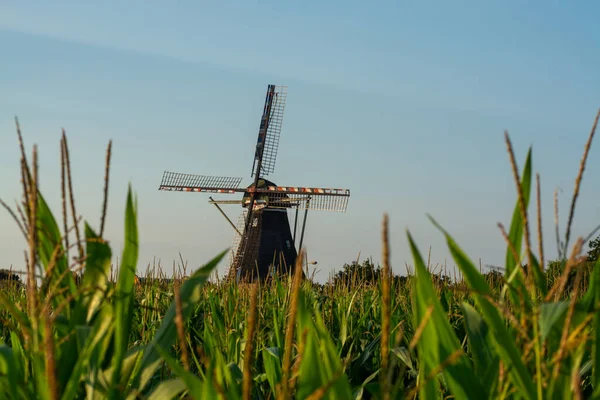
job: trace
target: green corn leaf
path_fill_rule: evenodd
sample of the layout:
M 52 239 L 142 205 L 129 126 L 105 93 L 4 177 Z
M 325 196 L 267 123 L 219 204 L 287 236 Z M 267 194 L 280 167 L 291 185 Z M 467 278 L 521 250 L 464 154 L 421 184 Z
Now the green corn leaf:
M 235 363 L 231 362 L 227 365 L 227 370 L 229 374 L 230 384 L 235 385 L 233 386 L 241 385 L 243 380 L 243 373 L 239 366 Z
M 84 349 L 85 344 L 92 330 L 92 327 L 88 325 L 77 325 L 75 335 L 76 339 L 77 353 L 80 354 Z
M 499 358 L 493 346 L 492 340 L 490 336 L 489 328 L 481 316 L 474 307 L 464 301 L 461 308 L 463 312 L 465 327 L 469 342 L 469 346 L 473 355 L 475 373 L 479 376 L 487 393 L 486 397 L 491 393 L 497 381 L 497 377 L 499 370 Z
M 423 367 L 420 367 L 418 371 L 417 382 L 420 388 L 417 398 L 427 400 L 440 399 L 440 391 L 439 382 L 435 379 L 427 379 L 427 368 L 424 367 L 425 361 L 421 359 L 419 361 L 420 366 L 423 365 Z
M 120 370 L 121 374 L 119 384 L 122 387 L 128 387 L 128 384 L 136 365 L 140 360 L 143 353 L 143 347 L 137 346 L 128 350 L 122 362 Z M 110 368 L 103 372 L 104 380 L 108 381 L 114 373 L 114 366 L 111 366 Z
M 548 292 L 547 278 L 543 270 L 540 266 L 539 262 L 536 256 L 533 254 L 531 255 L 532 261 L 532 270 L 534 275 L 534 279 L 537 290 L 539 291 L 542 298 L 546 296 Z M 534 300 L 536 299 L 531 299 Z
M 279 356 L 279 348 L 266 348 L 262 350 L 262 356 L 265 372 L 270 386 L 273 393 L 276 393 L 276 385 L 280 382 L 282 375 L 281 362 Z
M 595 389 L 600 389 L 600 310 L 600 256 L 594 265 L 590 285 L 590 292 L 594 294 L 594 315 L 592 328 L 594 337 L 593 354 L 594 363 L 593 376 L 593 384 Z
M 572 360 L 569 361 L 571 365 L 569 370 L 571 374 L 574 372 L 580 374 L 583 368 L 582 364 L 585 357 L 587 353 L 587 342 L 583 342 L 578 345 L 576 350 L 574 351 Z M 573 390 L 571 390 L 570 397 L 575 397 L 575 394 Z M 572 378 L 572 376 L 569 377 Z
M 219 385 L 226 390 L 229 398 L 237 400 L 241 399 L 242 377 L 239 369 L 235 363 L 231 362 L 228 363 L 222 352 L 217 350 L 214 354 L 214 358 L 211 363 L 209 374 L 213 373 Z
M 411 355 L 409 351 L 406 347 L 396 347 L 398 348 L 394 348 L 390 349 L 391 353 L 395 354 L 402 363 L 410 370 L 414 370 L 414 366 L 413 361 Z
M 127 400 L 137 400 L 136 392 L 145 389 L 150 381 L 153 379 L 155 373 L 163 363 L 163 361 L 160 357 L 156 357 L 158 358 L 152 363 L 148 365 L 142 370 L 141 367 L 141 360 L 136 364 L 136 368 L 134 368 L 134 375 L 130 377 L 131 386 L 135 389 L 128 395 Z M 139 375 L 139 387 L 137 386 L 136 379 L 138 379 Z
M 204 348 L 207 358 L 212 359 L 216 357 L 216 353 L 218 349 L 218 345 L 215 337 L 218 332 L 214 331 L 212 325 L 208 323 L 204 325 L 203 338 L 204 344 Z
M 466 282 L 473 292 L 473 296 L 477 305 L 481 311 L 483 317 L 490 328 L 492 335 L 497 346 L 497 351 L 503 361 L 507 365 L 511 365 L 509 371 L 515 383 L 521 391 L 522 396 L 528 399 L 532 399 L 536 398 L 536 389 L 530 373 L 524 364 L 516 345 L 507 328 L 499 311 L 485 296 L 494 296 L 484 277 L 480 274 L 475 266 L 463 252 L 448 233 L 431 217 L 430 218 L 433 224 L 444 234 L 450 251 L 457 265 L 460 269 Z
M 243 375 L 237 364 L 230 362 L 228 364 L 221 351 L 216 350 L 214 354 L 214 357 L 209 368 L 209 374 L 214 373 L 216 380 L 224 389 L 227 393 L 228 397 L 233 400 L 238 400 L 241 398 L 242 380 Z
M 414 282 L 414 299 L 413 303 L 414 321 L 414 326 L 418 326 L 424 318 L 428 308 L 433 305 L 432 317 L 425 326 L 417 346 L 420 360 L 420 370 L 423 370 L 425 376 L 442 364 L 456 351 L 462 351 L 460 343 L 446 317 L 437 295 L 428 271 L 414 242 L 411 235 L 407 232 L 409 242 L 415 265 L 416 278 Z M 486 391 L 475 374 L 464 352 L 452 363 L 442 370 L 442 374 L 455 398 L 476 398 Z M 427 388 L 422 391 L 423 398 L 430 396 L 433 385 L 427 384 Z
M 510 229 L 508 236 L 517 254 L 520 255 L 522 245 L 524 225 L 521 216 L 521 210 L 518 198 L 513 212 Z M 531 189 L 531 176 L 532 172 L 531 167 L 532 148 L 530 147 L 528 151 L 523 171 L 521 175 L 521 180 L 520 184 L 523 195 L 526 209 L 528 207 Z M 506 276 L 510 275 L 520 260 L 515 260 L 512 251 L 507 247 L 506 256 Z
M 105 342 L 111 337 L 114 330 L 114 326 L 113 309 L 107 303 L 99 312 L 91 329 L 87 328 L 88 332 L 79 351 L 77 360 L 70 373 L 69 378 L 65 385 L 61 398 L 63 400 L 68 400 L 75 399 L 79 388 L 80 381 L 85 378 L 86 371 L 90 368 L 99 370 L 101 359 L 96 358 L 98 353 L 105 356 L 102 346 L 103 342 Z
M 131 186 L 128 189 L 125 217 L 125 240 L 120 269 L 116 287 L 117 297 L 115 303 L 115 354 L 113 360 L 113 374 L 111 380 L 110 398 L 117 398 L 119 394 L 117 386 L 121 379 L 121 370 L 129 341 L 130 330 L 132 325 L 133 309 L 134 279 L 137 264 L 139 243 L 138 238 L 136 208 L 134 207 L 132 195 Z
M 320 356 L 320 351 L 318 339 L 314 325 L 302 291 L 298 294 L 297 313 L 297 329 L 296 334 L 298 343 L 301 339 L 301 332 L 306 331 L 304 351 L 299 369 L 299 375 L 297 380 L 296 395 L 299 398 L 305 398 L 322 386 L 326 384 L 327 380 L 327 375 Z
M 22 370 L 22 366 L 17 365 L 20 364 L 15 357 L 13 350 L 9 347 L 5 345 L 0 345 L 0 376 L 2 376 L 4 391 L 14 399 L 18 398 L 17 393 L 17 387 L 18 383 L 22 378 L 17 375 L 17 371 Z
M 221 332 L 226 330 L 224 318 L 223 313 L 222 313 L 220 308 L 217 307 L 217 303 L 215 301 L 211 301 L 210 303 L 212 320 L 215 325 L 216 330 Z
M 559 374 L 555 379 L 550 382 L 550 387 L 546 394 L 546 398 L 550 400 L 568 400 L 573 398 L 573 391 L 570 382 L 569 376 L 564 374 Z
M 355 390 L 353 398 L 356 400 L 362 400 L 365 388 L 365 387 L 377 377 L 380 370 L 378 369 L 364 380 L 357 390 Z
M 552 330 L 558 326 L 558 329 L 562 331 L 562 324 L 560 324 L 564 319 L 566 313 L 569 307 L 569 301 L 559 301 L 561 302 L 546 303 L 542 304 L 540 310 L 539 327 L 540 325 L 540 334 L 542 341 L 545 341 Z
M 560 301 L 551 303 L 542 303 L 540 307 L 539 326 L 539 330 L 542 342 L 544 342 L 549 354 L 553 354 L 560 347 L 562 334 L 568 311 L 570 305 L 570 301 Z M 588 313 L 581 305 L 576 303 L 573 313 L 571 317 L 569 329 L 573 330 L 585 321 Z
M 348 326 L 351 319 L 352 308 L 356 297 L 359 293 L 359 290 L 356 290 L 352 296 L 350 301 L 347 307 L 345 314 L 343 314 L 343 318 L 342 322 L 340 335 L 341 347 L 344 346 L 348 338 Z
M 274 339 L 274 347 L 281 350 L 284 346 L 284 333 L 283 335 L 284 318 L 283 318 L 279 307 L 273 307 L 272 312 L 273 316 L 273 320 L 274 326 L 273 325 Z M 280 361 L 282 361 L 282 354 L 279 354 Z
M 47 272 L 54 252 L 58 248 L 60 253 L 64 253 L 64 248 L 62 244 L 62 236 L 55 219 L 42 194 L 38 192 L 37 221 L 38 237 L 39 241 L 37 249 L 40 261 Z M 77 290 L 73 276 L 69 273 L 65 273 L 69 268 L 66 258 L 63 254 L 57 257 L 49 283 L 48 287 L 52 288 L 56 286 L 58 293 L 54 293 L 53 304 L 57 306 L 67 300 L 68 296 L 74 294 Z M 68 317 L 70 316 L 70 307 L 66 306 L 63 313 Z M 64 288 L 68 290 L 60 290 Z
M 577 398 L 573 389 L 573 384 L 572 379 L 574 374 L 580 373 L 584 355 L 586 354 L 588 345 L 586 342 L 582 342 L 577 347 L 570 355 L 570 357 L 565 357 L 561 362 L 560 371 L 557 378 L 550 381 L 547 389 L 546 398 L 554 400 L 567 400 Z
M 159 346 L 155 347 L 157 352 L 175 373 L 184 383 L 190 396 L 194 399 L 215 399 L 219 397 L 217 392 L 210 380 L 201 381 L 201 379 L 187 371 L 169 354 Z
M 20 377 L 23 382 L 27 382 L 29 378 L 29 370 L 27 367 L 28 362 L 28 358 L 25 350 L 22 345 L 21 340 L 15 331 L 11 331 L 10 334 L 12 351 L 14 356 L 15 362 L 15 371 L 16 375 Z
M 367 366 L 369 362 L 371 362 L 376 350 L 380 346 L 381 334 L 382 333 L 378 333 L 376 337 L 363 348 L 359 356 L 351 363 L 350 370 L 347 376 L 356 376 L 359 372 L 359 371 Z
M 74 392 L 83 367 L 81 360 L 82 342 L 85 338 L 81 336 L 85 331 L 89 332 L 90 327 L 82 324 L 89 324 L 100 308 L 106 296 L 105 292 L 108 286 L 108 273 L 110 266 L 111 250 L 109 246 L 100 240 L 86 222 L 85 226 L 86 248 L 86 265 L 81 286 L 82 293 L 75 306 L 75 312 L 62 329 L 74 330 L 78 332 L 77 336 L 69 338 L 61 344 L 61 357 L 59 362 L 61 367 L 58 371 L 60 382 L 74 386 L 65 392 L 70 396 L 75 396 Z
M 186 387 L 185 381 L 180 378 L 172 379 L 160 383 L 152 392 L 147 398 L 149 400 L 164 400 L 176 398 L 178 397 L 187 390 L 187 385 Z
M 112 253 L 110 246 L 94 232 L 86 222 L 85 226 L 86 248 L 86 266 L 82 280 L 82 290 L 92 289 L 91 294 L 84 297 L 86 299 L 82 303 L 83 307 L 87 310 L 86 321 L 89 323 L 105 297 L 105 291 L 107 290 L 109 283 Z
M 57 358 L 57 363 L 62 367 L 57 370 L 58 385 L 60 390 L 68 379 L 77 360 L 76 338 L 68 335 L 74 330 L 78 320 L 73 308 L 76 303 L 75 294 L 77 290 L 73 276 L 70 272 L 62 243 L 62 236 L 55 219 L 42 194 L 38 192 L 37 228 L 38 234 L 38 240 L 37 251 L 40 262 L 46 272 L 51 271 L 42 287 L 41 297 L 51 296 L 53 306 L 62 309 L 60 316 L 65 320 L 65 324 L 56 323 L 59 336 L 65 338 L 61 345 Z M 42 360 L 33 362 L 38 373 L 44 370 L 44 364 Z M 53 259 L 53 254 L 57 251 L 58 256 Z M 42 379 L 45 383 L 45 379 L 38 376 L 38 380 Z M 39 381 L 39 385 L 47 385 Z
M 37 399 L 50 399 L 50 394 L 48 381 L 45 366 L 45 361 L 42 356 L 36 353 L 30 353 L 31 360 L 31 364 L 33 368 L 33 378 L 35 387 L 34 392 Z
M 349 381 L 347 376 L 344 372 L 344 366 L 338 352 L 334 342 L 323 320 L 322 314 L 316 305 L 313 313 L 314 317 L 314 325 L 318 334 L 319 340 L 321 343 L 323 364 L 328 374 L 328 382 L 331 386 L 326 394 L 331 398 L 347 399 L 351 397 L 352 393 Z
M 589 312 L 594 312 L 595 303 L 599 292 L 600 294 L 600 259 L 599 257 L 592 267 L 590 278 L 589 285 L 586 292 L 579 302 L 579 303 L 583 309 Z
M 520 256 L 522 247 L 524 226 L 521 216 L 521 210 L 518 198 L 513 212 L 510 229 L 508 233 L 508 237 L 510 242 L 514 248 L 517 255 Z M 507 247 L 505 261 L 505 275 L 507 279 L 512 275 L 514 276 L 512 284 L 517 290 L 525 292 L 526 288 L 523 279 L 523 275 L 520 271 L 514 271 L 515 268 L 520 268 L 520 260 L 515 260 L 513 253 L 508 245 Z M 520 184 L 524 198 L 525 208 L 529 205 L 531 189 L 531 176 L 532 172 L 531 167 L 532 148 L 530 147 L 528 151 L 523 171 L 521 175 L 521 180 Z M 509 289 L 510 296 L 515 305 L 519 303 L 519 297 L 515 290 Z M 516 272 L 516 276 L 512 273 Z

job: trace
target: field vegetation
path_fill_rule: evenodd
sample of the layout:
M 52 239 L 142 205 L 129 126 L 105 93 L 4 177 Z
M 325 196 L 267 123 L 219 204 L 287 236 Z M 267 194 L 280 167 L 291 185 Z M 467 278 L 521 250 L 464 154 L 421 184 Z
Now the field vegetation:
M 565 399 L 600 398 L 600 236 L 571 238 L 571 227 L 582 178 L 600 110 L 585 146 L 577 177 L 564 240 L 560 241 L 557 227 L 558 260 L 545 260 L 541 224 L 540 175 L 533 181 L 531 148 L 519 170 L 508 134 L 505 138 L 517 198 L 508 230 L 499 223 L 507 254 L 501 270 L 483 273 L 453 239 L 450 231 L 430 219 L 444 237 L 460 274 L 451 277 L 429 262 L 407 231 L 413 261 L 409 276 L 392 275 L 389 262 L 388 217 L 382 216 L 382 266 L 375 266 L 369 259 L 348 264 L 325 284 L 319 284 L 299 273 L 255 285 L 210 279 L 227 249 L 188 276 L 182 259 L 172 279 L 166 279 L 160 265 L 151 265 L 141 281 L 136 278 L 140 233 L 137 228 L 137 200 L 130 186 L 125 207 L 124 233 L 125 245 L 118 266 L 111 264 L 115 255 L 103 236 L 105 212 L 96 230 L 88 220 L 80 221 L 75 208 L 66 135 L 61 137 L 62 193 L 62 219 L 50 210 L 38 187 L 37 147 L 28 158 L 17 121 L 24 195 L 15 210 L 3 203 L 28 244 L 25 276 L 5 271 L 0 292 L 0 388 L 1 398 L 38 399 L 172 399 L 371 399 Z M 107 200 L 111 144 L 108 144 L 103 209 Z M 534 219 L 526 212 L 532 202 L 537 214 Z M 303 265 L 301 253 L 296 265 Z

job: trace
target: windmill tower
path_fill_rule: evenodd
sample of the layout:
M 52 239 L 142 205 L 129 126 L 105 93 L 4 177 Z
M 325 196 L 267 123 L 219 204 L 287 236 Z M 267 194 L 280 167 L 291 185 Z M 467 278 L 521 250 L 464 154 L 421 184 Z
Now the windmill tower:
M 283 273 L 293 271 L 298 253 L 302 247 L 308 210 L 345 212 L 350 194 L 349 189 L 337 189 L 279 186 L 264 177 L 273 173 L 274 169 L 288 88 L 284 86 L 268 85 L 263 112 L 261 119 L 251 175 L 253 182 L 249 186 L 240 188 L 241 178 L 198 175 L 178 173 L 165 171 L 159 189 L 168 191 L 201 192 L 227 194 L 244 193 L 241 200 L 215 200 L 209 196 L 209 202 L 217 208 L 235 230 L 234 243 L 230 259 L 229 276 L 238 280 L 248 280 L 263 279 L 273 273 Z M 222 210 L 219 204 L 232 204 L 241 205 L 243 209 L 240 221 L 237 227 Z M 304 210 L 304 214 L 299 244 L 296 248 L 296 236 L 299 210 Z M 288 210 L 295 210 L 294 230 L 292 234 Z

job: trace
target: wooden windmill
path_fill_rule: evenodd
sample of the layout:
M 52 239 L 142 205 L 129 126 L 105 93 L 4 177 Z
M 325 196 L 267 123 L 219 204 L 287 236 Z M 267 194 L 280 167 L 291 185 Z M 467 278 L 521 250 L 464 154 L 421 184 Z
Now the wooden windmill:
M 235 230 L 235 239 L 230 261 L 229 276 L 240 280 L 251 281 L 265 278 L 273 273 L 289 272 L 293 271 L 297 255 L 302 246 L 308 210 L 332 211 L 345 212 L 350 194 L 348 189 L 319 188 L 279 186 L 263 177 L 273 173 L 274 169 L 288 88 L 284 86 L 268 85 L 254 156 L 252 171 L 253 183 L 244 188 L 239 188 L 242 178 L 211 176 L 177 173 L 165 171 L 158 190 L 229 194 L 244 193 L 241 200 L 215 200 L 209 196 L 209 202 L 214 204 Z M 235 225 L 220 208 L 219 204 L 241 204 L 243 208 L 239 226 Z M 302 208 L 304 212 L 299 244 L 296 248 L 296 233 L 298 222 L 298 212 Z M 289 209 L 295 210 L 294 230 L 292 235 L 288 214 Z

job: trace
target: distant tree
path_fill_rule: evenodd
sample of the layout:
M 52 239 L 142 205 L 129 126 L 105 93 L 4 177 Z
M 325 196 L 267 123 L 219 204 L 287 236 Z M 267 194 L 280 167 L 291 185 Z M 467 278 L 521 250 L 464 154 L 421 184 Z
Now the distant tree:
M 334 285 L 342 283 L 353 285 L 361 283 L 366 284 L 378 284 L 383 276 L 383 269 L 378 263 L 376 266 L 370 258 L 365 260 L 361 263 L 354 261 L 348 265 L 348 263 L 344 264 L 341 271 L 338 271 L 328 283 Z M 392 273 L 391 276 L 391 281 L 396 285 L 403 285 L 408 283 L 409 277 L 401 275 L 396 275 Z M 432 279 L 440 278 L 436 276 Z
M 600 234 L 599 236 L 589 242 L 589 249 L 587 258 L 589 262 L 596 262 L 600 256 Z
M 559 259 L 553 260 L 548 261 L 546 272 L 546 277 L 548 288 L 552 287 L 558 279 L 560 279 L 563 273 L 566 266 L 566 259 Z M 569 281 L 574 281 L 575 272 L 572 270 L 569 276 Z
M 593 266 L 599 254 L 595 253 L 596 259 L 593 258 L 594 252 L 590 251 L 586 260 L 576 265 L 571 266 L 568 276 L 564 275 L 567 262 L 567 259 L 552 260 L 548 262 L 548 266 L 546 272 L 547 288 L 553 287 L 560 279 L 566 279 L 564 289 L 564 293 L 569 293 L 574 289 L 574 285 L 578 271 L 581 270 L 582 276 L 582 284 L 586 284 L 589 280 L 593 270 Z M 593 255 L 590 257 L 590 252 Z
M 10 280 L 20 282 L 20 278 L 19 275 L 14 273 L 9 270 L 4 269 L 0 269 L 0 280 Z
M 436 273 L 431 273 L 430 277 L 432 281 L 435 285 L 442 286 L 447 286 L 447 287 L 452 285 L 452 280 L 448 275 L 444 275 L 440 272 Z
M 0 286 L 1 288 L 5 288 L 9 286 L 9 285 L 13 285 L 17 287 L 21 287 L 22 283 L 19 275 L 9 270 L 5 269 L 0 269 Z
M 354 282 L 373 283 L 378 281 L 382 273 L 382 269 L 379 265 L 375 266 L 371 259 L 365 259 L 361 264 L 354 260 L 351 264 L 346 263 L 344 264 L 341 271 L 339 271 L 334 275 L 333 280 L 334 284 L 345 282 L 350 283 Z
M 498 289 L 501 288 L 505 281 L 503 273 L 497 270 L 493 269 L 493 270 L 483 274 L 484 277 L 489 286 L 494 289 Z

